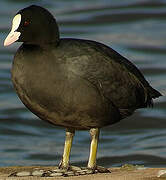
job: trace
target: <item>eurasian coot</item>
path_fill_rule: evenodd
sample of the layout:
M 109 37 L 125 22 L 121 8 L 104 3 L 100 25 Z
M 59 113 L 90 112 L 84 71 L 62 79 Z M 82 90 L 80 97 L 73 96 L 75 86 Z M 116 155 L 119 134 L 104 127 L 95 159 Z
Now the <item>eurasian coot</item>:
M 59 34 L 58 25 L 53 17 L 46 9 L 33 5 L 19 11 L 14 18 L 11 31 L 4 42 L 5 47 L 17 41 L 23 43 L 17 51 L 15 55 L 12 70 L 12 80 L 17 93 L 24 105 L 40 118 L 57 126 L 61 126 L 66 128 L 66 139 L 64 149 L 64 153 L 59 167 L 65 169 L 69 169 L 69 159 L 72 140 L 75 130 L 90 130 L 90 134 L 92 139 L 89 159 L 87 167 L 94 170 L 96 169 L 96 155 L 100 128 L 106 126 L 113 124 L 131 115 L 136 109 L 154 105 L 152 99 L 162 95 L 150 86 L 142 74 L 132 63 L 109 47 L 101 43 L 89 40 L 66 38 L 60 39 Z

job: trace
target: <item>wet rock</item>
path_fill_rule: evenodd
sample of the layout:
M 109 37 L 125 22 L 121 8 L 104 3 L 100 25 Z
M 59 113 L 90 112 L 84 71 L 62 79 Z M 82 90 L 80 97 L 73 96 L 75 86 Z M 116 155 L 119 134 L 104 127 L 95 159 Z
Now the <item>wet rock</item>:
M 80 175 L 87 174 L 92 174 L 93 172 L 93 170 L 89 169 L 85 168 L 87 169 L 80 170 L 76 172 L 80 174 Z
M 67 172 L 65 171 L 67 170 L 57 168 L 57 169 L 52 170 L 52 172 L 61 173 Z
M 85 172 L 89 169 L 85 168 L 87 169 L 83 169 L 76 172 Z
M 73 171 L 68 171 L 63 174 L 66 176 L 74 176 L 75 175 Z
M 84 171 L 80 171 L 82 172 L 78 172 L 79 174 L 80 175 L 84 175 L 88 174 Z
M 93 174 L 94 173 L 93 170 L 89 169 L 87 169 L 86 174 Z
M 31 174 L 31 173 L 27 171 L 24 171 L 16 173 L 16 176 L 21 177 L 26 176 L 30 176 Z
M 58 172 L 54 172 L 48 175 L 51 177 L 62 176 L 63 176 L 63 173 Z
M 76 176 L 78 176 L 81 175 L 77 172 L 74 172 L 75 177 Z
M 82 169 L 81 168 L 76 166 L 70 166 L 70 170 L 74 171 L 78 171 Z
M 42 176 L 44 173 L 44 171 L 42 170 L 36 170 L 32 172 L 32 176 Z

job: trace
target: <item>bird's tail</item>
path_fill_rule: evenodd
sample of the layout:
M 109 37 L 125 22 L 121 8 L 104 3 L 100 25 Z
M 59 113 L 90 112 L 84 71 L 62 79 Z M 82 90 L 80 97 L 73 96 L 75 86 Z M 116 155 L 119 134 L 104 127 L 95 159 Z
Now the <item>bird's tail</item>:
M 154 99 L 159 97 L 163 95 L 162 94 L 153 88 L 151 87 L 149 87 L 148 90 L 150 97 Z
M 148 89 L 147 90 L 148 94 L 146 104 L 147 102 L 147 106 L 152 107 L 153 107 L 153 99 L 157 98 L 161 96 L 162 96 L 162 94 L 150 86 L 146 88 Z

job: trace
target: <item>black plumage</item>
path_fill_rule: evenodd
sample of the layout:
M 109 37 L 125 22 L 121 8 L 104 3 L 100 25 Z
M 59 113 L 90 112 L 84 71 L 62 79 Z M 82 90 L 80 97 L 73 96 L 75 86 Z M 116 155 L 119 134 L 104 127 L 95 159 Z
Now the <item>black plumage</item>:
M 132 63 L 109 47 L 98 42 L 87 40 L 67 38 L 60 39 L 58 27 L 55 18 L 46 10 L 38 6 L 31 6 L 16 13 L 21 15 L 21 22 L 17 30 L 21 34 L 18 41 L 24 42 L 16 53 L 14 59 L 12 70 L 12 80 L 15 88 L 20 98 L 25 105 L 29 109 L 35 114 L 42 119 L 50 122 L 55 125 L 76 129 L 84 129 L 99 128 L 113 124 L 130 115 L 137 109 L 153 105 L 153 99 L 162 95 L 159 92 L 151 87 L 142 74 Z
M 67 127 L 73 127 L 77 129 L 88 129 L 94 127 L 100 127 L 112 124 L 132 114 L 135 109 L 147 107 L 153 105 L 152 98 L 160 97 L 160 93 L 153 89 L 145 79 L 141 73 L 132 63 L 110 48 L 98 42 L 78 39 L 60 39 L 57 45 L 48 44 L 48 45 L 41 46 L 29 44 L 24 44 L 20 47 L 15 56 L 12 71 L 12 79 L 18 94 L 25 105 L 34 113 L 42 119 L 47 120 L 56 125 Z

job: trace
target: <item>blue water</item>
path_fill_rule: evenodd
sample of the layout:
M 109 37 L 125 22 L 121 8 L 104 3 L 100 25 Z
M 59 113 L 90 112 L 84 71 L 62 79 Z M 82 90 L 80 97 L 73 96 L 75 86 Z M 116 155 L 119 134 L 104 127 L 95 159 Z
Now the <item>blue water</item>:
M 11 21 L 18 10 L 32 4 L 38 4 L 50 10 L 55 16 L 60 27 L 61 37 L 69 37 L 90 39 L 102 42 L 113 48 L 134 63 L 143 73 L 152 86 L 160 91 L 164 95 L 166 94 L 166 82 L 165 78 L 166 70 L 166 0 L 115 0 L 117 1 L 99 0 L 84 1 L 78 0 L 61 0 L 51 1 L 43 0 L 39 1 L 17 0 L 1 0 L 0 5 L 0 166 L 29 165 L 58 165 L 63 151 L 65 132 L 64 128 L 55 127 L 40 120 L 27 109 L 26 109 L 17 96 L 13 88 L 10 77 L 10 72 L 13 56 L 20 44 L 20 42 L 5 48 L 3 46 L 3 42 L 11 27 Z M 111 127 L 102 128 L 98 153 L 98 164 L 108 167 L 115 166 L 120 166 L 126 163 L 139 164 L 143 164 L 148 167 L 162 167 L 166 165 L 166 99 L 165 96 L 155 100 L 154 108 L 137 110 L 135 114 L 130 117 Z M 71 164 L 82 165 L 86 165 L 88 159 L 90 139 L 88 131 L 78 131 L 76 133 L 72 149 L 71 160 Z

